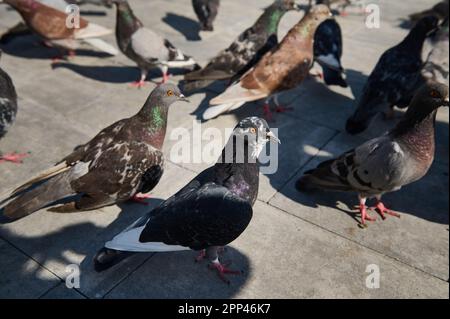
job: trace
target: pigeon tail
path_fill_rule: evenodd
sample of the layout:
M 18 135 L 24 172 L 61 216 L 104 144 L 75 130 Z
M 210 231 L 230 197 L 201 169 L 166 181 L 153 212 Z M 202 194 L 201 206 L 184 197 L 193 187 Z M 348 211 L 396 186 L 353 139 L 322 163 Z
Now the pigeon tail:
M 95 38 L 91 38 L 82 40 L 92 46 L 101 51 L 109 54 L 110 55 L 115 56 L 119 54 L 119 51 L 113 46 L 101 39 Z
M 141 234 L 145 227 L 145 224 L 144 226 L 133 228 L 125 231 L 121 233 L 105 244 L 105 248 L 115 250 L 131 252 L 167 252 L 178 251 L 191 250 L 187 247 L 180 246 L 174 245 L 167 245 L 163 243 L 159 242 L 141 242 L 140 239 Z
M 39 185 L 27 192 L 21 195 L 6 205 L 3 209 L 3 215 L 12 220 L 16 220 L 29 215 L 46 206 L 59 200 L 75 194 L 70 185 L 71 176 L 70 171 L 56 176 Z
M 215 106 L 211 106 L 204 112 L 202 116 L 204 120 L 209 120 L 214 118 L 226 112 L 234 110 L 240 107 L 246 103 L 244 102 L 239 102 L 237 103 L 233 103 L 223 104 Z
M 249 102 L 256 101 L 268 97 L 268 92 L 263 92 L 257 89 L 249 90 L 241 86 L 241 83 L 237 83 L 230 87 L 223 93 L 210 101 L 210 105 L 216 105 L 232 103 Z

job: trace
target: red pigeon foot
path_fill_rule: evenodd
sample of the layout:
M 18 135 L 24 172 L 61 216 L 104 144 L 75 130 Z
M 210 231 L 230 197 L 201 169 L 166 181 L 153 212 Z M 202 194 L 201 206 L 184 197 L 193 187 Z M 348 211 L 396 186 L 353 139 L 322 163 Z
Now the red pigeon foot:
M 206 258 L 206 250 L 204 249 L 200 251 L 199 255 L 195 258 L 195 262 L 200 262 Z M 219 254 L 223 254 L 226 250 L 225 247 L 220 247 L 217 249 L 217 253 Z
M 367 208 L 365 204 L 360 204 L 359 211 L 360 209 L 361 217 L 361 222 L 363 226 L 366 226 L 366 220 L 369 221 L 376 221 L 376 218 L 370 217 L 367 212 Z
M 141 80 L 140 80 L 138 81 L 137 81 L 130 83 L 131 88 L 132 87 L 141 88 L 145 86 L 145 81 Z
M 135 194 L 130 200 L 130 201 L 144 205 L 148 205 L 148 202 L 144 201 L 147 199 L 151 198 L 151 195 L 143 194 Z
M 231 262 L 226 265 L 222 264 L 218 261 L 214 261 L 209 264 L 209 268 L 217 271 L 219 278 L 227 284 L 230 284 L 230 282 L 226 277 L 225 275 L 229 274 L 230 275 L 238 275 L 243 274 L 241 273 L 243 272 L 239 271 L 232 270 L 226 267 L 230 264 L 231 264 Z
M 21 153 L 23 154 L 15 153 L 10 153 L 12 154 L 7 154 L 0 156 L 0 163 L 5 162 L 10 162 L 18 164 L 20 164 L 22 163 L 22 159 L 27 157 L 30 155 L 27 153 Z
M 161 82 L 157 83 L 159 85 L 167 83 L 170 78 L 173 75 L 171 74 L 164 73 L 163 76 L 163 78 Z
M 379 200 L 375 207 L 370 208 L 373 209 L 377 211 L 381 216 L 384 221 L 386 218 L 386 214 L 392 216 L 399 218 L 401 217 L 401 215 L 386 208 L 384 204 L 380 201 Z

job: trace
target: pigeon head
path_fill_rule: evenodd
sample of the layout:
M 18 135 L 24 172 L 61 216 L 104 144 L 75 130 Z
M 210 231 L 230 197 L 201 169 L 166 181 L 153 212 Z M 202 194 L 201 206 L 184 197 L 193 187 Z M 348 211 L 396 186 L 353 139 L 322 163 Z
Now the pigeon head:
M 309 12 L 309 14 L 313 21 L 317 22 L 317 24 L 319 24 L 329 18 L 332 17 L 332 14 L 328 6 L 327 6 L 323 4 L 319 4 L 312 7 L 312 8 Z
M 429 34 L 437 28 L 438 28 L 439 23 L 439 19 L 435 16 L 433 15 L 429 15 L 431 16 L 426 16 L 417 22 L 414 28 L 414 29 L 418 30 L 422 30 L 425 34 Z
M 300 8 L 298 4 L 296 4 L 295 0 L 276 0 L 275 3 L 276 6 L 280 9 L 284 11 L 297 10 L 301 9 Z
M 449 107 L 449 89 L 447 85 L 436 82 L 430 81 L 421 87 L 417 92 L 412 100 L 410 108 L 420 108 L 423 112 L 430 113 L 439 108 L 443 106 Z
M 237 149 L 235 150 L 238 155 L 242 145 L 244 148 L 244 153 L 248 153 L 253 159 L 257 158 L 267 142 L 271 141 L 277 143 L 281 143 L 280 141 L 271 130 L 269 126 L 265 120 L 257 117 L 248 117 L 239 122 L 239 124 L 235 127 L 231 140 L 235 140 L 236 143 L 234 145 Z
M 168 107 L 174 103 L 178 101 L 190 102 L 181 92 L 177 85 L 170 83 L 166 83 L 160 85 L 156 87 L 150 95 L 149 101 L 152 105 L 156 105 L 162 107 Z

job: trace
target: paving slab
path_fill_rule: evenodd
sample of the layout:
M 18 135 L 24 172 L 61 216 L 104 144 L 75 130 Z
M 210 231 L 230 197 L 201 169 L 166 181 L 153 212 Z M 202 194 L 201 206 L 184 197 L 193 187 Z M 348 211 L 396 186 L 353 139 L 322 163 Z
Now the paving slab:
M 69 288 L 63 283 L 62 283 L 57 286 L 51 289 L 47 292 L 44 295 L 40 296 L 40 299 L 71 299 L 87 299 L 75 289 Z
M 359 141 L 344 134 L 340 134 L 323 148 L 315 158 L 311 161 L 278 193 L 270 200 L 270 204 L 292 214 L 351 240 L 431 274 L 444 280 L 448 279 L 448 244 L 449 239 L 448 224 L 448 166 L 436 162 L 426 177 L 416 183 L 412 184 L 397 192 L 388 194 L 383 197 L 388 206 L 402 214 L 401 219 L 389 218 L 383 222 L 379 217 L 377 222 L 369 223 L 368 229 L 361 229 L 358 225 L 359 217 L 355 208 L 358 203 L 356 194 L 326 192 L 308 193 L 299 193 L 295 188 L 295 183 L 304 171 L 315 167 L 321 162 L 359 145 Z
M 181 299 L 200 298 L 314 298 L 318 296 L 328 298 L 448 298 L 448 283 L 384 256 L 304 221 L 284 213 L 258 201 L 255 205 L 253 220 L 243 235 L 230 245 L 222 258 L 233 261 L 232 268 L 245 272 L 238 276 L 230 276 L 231 285 L 224 284 L 212 270 L 208 270 L 205 262 L 198 264 L 194 262 L 195 252 L 184 252 L 156 254 L 126 280 L 108 294 L 106 298 L 125 298 L 131 294 L 136 298 L 177 298 Z M 381 277 L 379 290 L 366 288 L 367 266 L 374 264 L 379 267 Z

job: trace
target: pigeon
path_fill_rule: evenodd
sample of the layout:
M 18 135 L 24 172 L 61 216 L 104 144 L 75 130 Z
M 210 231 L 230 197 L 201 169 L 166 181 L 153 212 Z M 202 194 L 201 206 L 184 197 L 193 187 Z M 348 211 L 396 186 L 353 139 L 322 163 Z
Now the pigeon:
M 414 23 L 418 21 L 427 16 L 433 15 L 434 16 L 441 20 L 448 18 L 449 14 L 449 0 L 445 0 L 438 3 L 431 8 L 420 12 L 409 15 L 410 21 Z
M 153 31 L 144 27 L 142 22 L 135 16 L 129 4 L 126 0 L 105 0 L 116 5 L 117 9 L 116 35 L 117 43 L 121 51 L 130 59 L 136 62 L 141 71 L 141 75 L 140 79 L 131 85 L 141 88 L 145 84 L 145 80 L 150 69 L 157 67 L 163 74 L 163 79 L 162 83 L 166 83 L 169 77 L 167 72 L 169 68 L 180 68 L 197 67 L 197 63 L 190 57 L 184 54 L 167 40 L 163 38 Z
M 104 36 L 113 32 L 102 26 L 88 22 L 85 18 L 80 17 L 79 22 L 79 28 L 67 28 L 68 14 L 64 12 L 34 0 L 0 0 L 0 3 L 5 2 L 14 8 L 22 17 L 28 28 L 38 35 L 44 40 L 44 44 L 51 47 L 61 48 L 69 51 L 69 56 L 73 56 L 76 49 L 80 47 L 80 42 L 86 42 L 98 49 L 113 55 L 117 54 L 117 49 L 103 41 L 98 41 L 98 37 Z
M 141 252 L 166 252 L 188 250 L 202 251 L 197 261 L 207 257 L 211 262 L 211 267 L 217 270 L 220 277 L 225 281 L 229 283 L 225 277 L 226 273 L 234 273 L 219 261 L 218 252 L 219 248 L 229 244 L 242 234 L 251 221 L 253 212 L 252 207 L 256 200 L 258 192 L 259 176 L 259 166 L 257 158 L 267 142 L 271 141 L 279 143 L 279 139 L 272 133 L 266 121 L 256 117 L 251 117 L 242 120 L 235 128 L 217 163 L 201 173 L 174 195 L 162 203 L 111 240 L 97 254 L 94 259 L 96 271 L 103 271 L 113 266 L 132 253 Z
M 136 195 L 149 192 L 158 184 L 163 172 L 164 157 L 161 151 L 166 131 L 168 110 L 170 105 L 177 101 L 187 101 L 178 88 L 172 84 L 165 84 L 155 88 L 140 111 L 132 117 L 121 120 L 104 129 L 88 143 L 78 147 L 74 151 L 55 166 L 37 176 L 14 191 L 9 199 L 15 198 L 3 208 L 3 212 L 6 217 L 13 220 L 19 219 L 56 202 L 72 197 L 71 201 L 50 210 L 55 212 L 64 213 L 93 210 L 131 199 Z
M 0 67 L 0 139 L 5 136 L 8 130 L 14 122 L 15 120 L 18 108 L 17 101 L 17 94 L 12 80 L 8 74 Z M 15 153 L 11 154 L 4 154 L 3 156 L 0 151 L 0 163 L 6 162 L 21 163 L 22 159 L 28 155 L 26 154 L 19 154 Z M 0 49 L 0 60 L 1 58 L 2 52 Z
M 320 64 L 323 70 L 323 79 L 327 85 L 337 85 L 343 87 L 347 87 L 348 85 L 345 80 L 344 70 L 341 64 L 341 59 L 343 48 L 341 28 L 335 19 L 328 19 L 319 26 L 316 31 L 314 41 L 314 60 Z
M 218 14 L 218 10 L 220 5 L 220 0 L 192 0 L 193 7 L 196 14 L 200 22 L 200 27 L 202 31 L 214 31 L 213 23 Z
M 373 117 L 379 112 L 386 111 L 389 117 L 393 112 L 393 107 L 406 108 L 410 103 L 415 91 L 423 84 L 425 80 L 421 74 L 424 62 L 422 59 L 422 51 L 424 42 L 428 34 L 434 30 L 437 26 L 438 21 L 436 17 L 428 16 L 420 20 L 401 43 L 388 50 L 382 55 L 368 79 L 363 89 L 362 94 L 359 99 L 357 108 L 353 115 L 349 118 L 346 124 L 346 129 L 349 134 L 357 134 L 365 130 L 369 125 Z
M 434 82 L 428 82 L 417 91 L 405 115 L 395 128 L 386 134 L 368 141 L 355 149 L 345 153 L 337 158 L 322 163 L 315 169 L 306 172 L 296 183 L 296 188 L 300 191 L 310 191 L 316 189 L 355 192 L 359 193 L 361 220 L 362 225 L 366 225 L 366 220 L 375 220 L 367 214 L 366 199 L 376 198 L 377 202 L 375 208 L 384 220 L 385 214 L 400 217 L 398 214 L 387 209 L 381 200 L 383 194 L 399 190 L 404 186 L 420 179 L 427 173 L 434 159 L 435 145 L 435 124 L 437 109 L 442 106 L 449 106 L 448 89 L 446 85 Z
M 449 84 L 449 32 L 448 17 L 441 25 L 437 31 L 425 40 L 424 55 L 425 53 L 425 64 L 422 70 L 422 76 L 427 79 L 431 79 L 437 82 Z
M 338 14 L 342 16 L 344 16 L 348 15 L 347 11 L 347 7 L 353 6 L 357 6 L 361 8 L 361 12 L 365 11 L 362 8 L 364 5 L 364 0 L 352 0 L 354 1 L 348 0 L 316 0 L 315 3 L 316 5 L 321 4 L 323 4 L 329 7 L 332 12 Z M 309 7 L 313 6 L 312 5 L 312 0 L 309 0 Z
M 235 83 L 226 89 L 224 93 L 216 97 L 210 101 L 211 106 L 203 113 L 203 119 L 208 120 L 218 116 L 223 113 L 236 109 L 248 102 L 264 99 L 274 95 L 278 113 L 284 110 L 277 104 L 277 95 L 281 92 L 294 88 L 300 84 L 307 76 L 313 61 L 313 41 L 315 32 L 318 26 L 324 21 L 332 15 L 326 5 L 317 5 L 312 8 L 288 33 L 280 44 L 265 54 L 257 64 L 247 72 Z M 268 102 L 266 102 L 264 107 L 266 116 L 270 119 L 271 115 Z
M 257 63 L 262 56 L 278 44 L 278 26 L 281 19 L 287 11 L 298 9 L 294 0 L 275 0 L 273 4 L 266 8 L 264 12 L 252 26 L 239 35 L 237 39 L 226 49 L 219 52 L 203 69 L 186 74 L 184 78 L 186 82 L 183 88 L 187 92 L 203 88 L 218 80 L 230 80 L 234 82 L 234 77 L 242 75 Z

